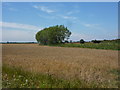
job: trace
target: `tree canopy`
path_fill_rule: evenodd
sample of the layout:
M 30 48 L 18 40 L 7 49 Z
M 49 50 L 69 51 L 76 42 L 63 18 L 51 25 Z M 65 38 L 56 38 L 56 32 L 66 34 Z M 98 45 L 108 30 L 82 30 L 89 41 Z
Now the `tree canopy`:
M 50 28 L 45 28 L 42 30 L 38 32 L 37 31 L 36 37 L 36 41 L 37 39 L 38 43 L 46 45 L 51 44 L 58 44 L 64 42 L 66 40 L 68 40 L 71 34 L 71 32 L 67 29 L 68 28 L 63 25 L 55 25 L 57 26 L 48 27 Z
M 86 42 L 82 39 L 81 38 L 80 43 L 84 44 L 82 43 L 84 43 Z

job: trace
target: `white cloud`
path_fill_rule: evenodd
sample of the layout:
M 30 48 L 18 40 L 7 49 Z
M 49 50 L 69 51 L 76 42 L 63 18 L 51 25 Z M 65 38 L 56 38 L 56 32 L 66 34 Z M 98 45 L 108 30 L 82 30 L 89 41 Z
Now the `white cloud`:
M 82 24 L 86 27 L 93 27 L 91 28 L 97 27 L 100 25 L 98 24 Z
M 79 39 L 90 40 L 94 38 L 94 36 L 85 34 L 83 33 L 74 33 L 74 31 L 71 35 L 70 39 L 77 41 L 81 40 Z
M 74 20 L 78 18 L 71 16 L 66 16 L 60 15 L 60 17 L 62 17 L 64 19 L 70 19 Z
M 69 11 L 71 12 L 67 12 L 67 15 L 69 15 L 73 14 L 73 11 Z
M 4 22 L 0 22 L 0 27 L 3 27 L 2 34 L 2 40 L 5 41 L 35 41 L 35 35 L 37 32 L 38 31 L 41 29 L 42 29 L 42 28 L 32 25 L 22 24 L 16 23 Z
M 17 9 L 13 8 L 7 8 L 11 11 L 17 11 Z
M 15 23 L 5 22 L 0 22 L 0 26 L 2 27 L 9 28 L 15 28 L 20 29 L 33 30 L 38 30 L 42 28 L 32 25 L 24 24 Z
M 0 43 L 2 40 L 2 27 L 0 27 Z
M 81 24 L 87 28 L 89 28 L 95 30 L 104 31 L 104 28 L 99 24 L 91 24 L 85 23 L 87 24 L 83 23 L 85 24 L 82 23 Z
M 3 30 L 2 35 L 2 41 L 36 41 L 35 38 L 36 31 L 35 33 L 35 31 L 31 32 L 27 31 L 15 30 Z
M 80 10 L 74 10 L 72 11 L 68 11 L 66 14 L 68 15 L 75 14 L 80 12 Z
M 54 10 L 47 8 L 49 7 L 44 6 L 40 6 L 34 5 L 33 7 L 42 11 L 47 13 L 51 13 L 56 12 Z

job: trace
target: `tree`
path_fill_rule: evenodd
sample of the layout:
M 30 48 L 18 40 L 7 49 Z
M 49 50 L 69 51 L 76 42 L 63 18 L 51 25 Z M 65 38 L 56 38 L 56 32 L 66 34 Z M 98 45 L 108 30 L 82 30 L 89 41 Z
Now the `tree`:
M 97 43 L 101 43 L 101 41 L 97 40 L 93 40 L 90 42 Z
M 80 43 L 84 44 L 86 42 L 82 39 L 81 38 Z
M 65 43 L 69 43 L 69 41 L 67 40 L 65 40 Z
M 46 45 L 51 44 L 58 44 L 64 42 L 66 40 L 68 40 L 71 34 L 71 32 L 67 29 L 68 28 L 63 25 L 55 25 L 57 26 L 48 27 L 50 28 L 45 28 L 42 30 L 38 32 L 37 31 L 36 37 L 36 41 L 37 39 L 38 43 Z
M 72 40 L 70 40 L 70 43 L 72 43 Z

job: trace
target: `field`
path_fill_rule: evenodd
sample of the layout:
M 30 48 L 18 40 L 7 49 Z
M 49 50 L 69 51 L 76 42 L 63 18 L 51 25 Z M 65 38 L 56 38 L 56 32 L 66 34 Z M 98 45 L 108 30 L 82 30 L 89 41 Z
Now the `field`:
M 3 44 L 2 49 L 4 50 L 2 51 L 3 57 L 2 55 L 3 61 L 2 60 L 3 66 L 3 78 L 2 84 L 3 82 L 3 88 L 8 87 L 13 87 L 11 88 L 18 87 L 33 87 L 40 88 L 59 87 L 63 88 L 66 87 L 89 88 L 93 88 L 97 87 L 102 88 L 117 88 L 118 86 L 118 73 L 119 75 L 118 68 L 118 51 L 116 50 L 104 50 L 98 49 L 78 48 L 59 47 L 41 46 L 37 45 L 39 44 Z

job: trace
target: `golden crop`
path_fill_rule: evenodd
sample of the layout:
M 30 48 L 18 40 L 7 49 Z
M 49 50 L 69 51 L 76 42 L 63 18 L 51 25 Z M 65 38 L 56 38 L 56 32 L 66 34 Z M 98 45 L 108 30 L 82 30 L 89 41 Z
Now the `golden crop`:
M 111 70 L 115 70 L 118 69 L 118 51 L 110 50 L 102 50 L 94 49 L 76 48 L 59 47 L 41 46 L 40 46 L 36 44 L 3 44 L 3 51 L 2 53 L 3 63 L 11 66 L 20 67 L 24 69 L 25 70 L 32 72 L 46 74 L 46 73 L 52 75 L 56 77 L 72 80 L 73 79 L 80 79 L 85 81 L 89 83 L 89 82 L 93 82 L 93 81 L 101 83 L 105 82 L 110 85 L 114 85 L 115 79 L 117 78 L 115 74 L 110 73 Z M 112 86 L 115 87 L 117 86 Z

